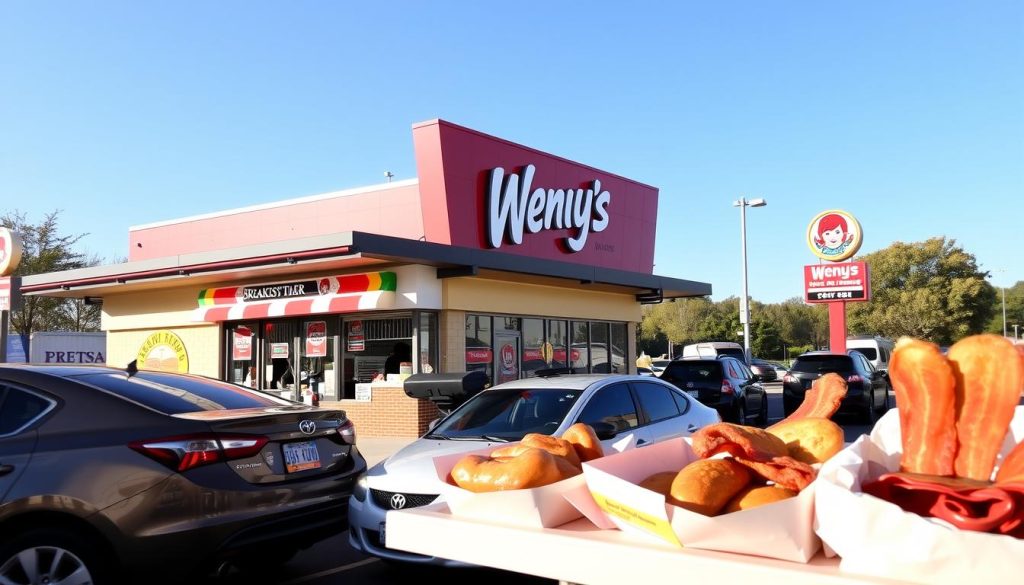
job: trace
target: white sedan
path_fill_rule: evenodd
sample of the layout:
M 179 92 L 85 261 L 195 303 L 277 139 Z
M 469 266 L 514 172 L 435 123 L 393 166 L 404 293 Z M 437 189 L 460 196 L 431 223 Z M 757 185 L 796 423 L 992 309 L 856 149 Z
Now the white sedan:
M 421 506 L 439 501 L 444 487 L 432 461 L 439 456 L 476 450 L 502 443 L 518 441 L 527 433 L 539 433 L 559 436 L 574 423 L 583 422 L 592 426 L 608 453 L 614 443 L 632 434 L 639 447 L 661 441 L 688 436 L 702 427 L 721 421 L 717 411 L 700 403 L 669 383 L 652 376 L 609 374 L 535 376 L 505 383 L 478 393 L 442 420 L 423 436 L 371 468 L 358 480 L 349 504 L 349 542 L 354 549 L 391 561 L 456 566 L 462 563 L 386 548 L 386 511 Z

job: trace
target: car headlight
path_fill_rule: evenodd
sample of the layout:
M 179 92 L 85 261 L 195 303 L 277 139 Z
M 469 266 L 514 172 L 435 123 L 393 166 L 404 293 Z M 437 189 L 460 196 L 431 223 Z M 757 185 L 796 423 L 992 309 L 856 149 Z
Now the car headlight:
M 356 481 L 353 488 L 352 497 L 356 500 L 361 502 L 365 501 L 368 490 L 368 484 L 367 475 L 364 473 L 359 476 Z

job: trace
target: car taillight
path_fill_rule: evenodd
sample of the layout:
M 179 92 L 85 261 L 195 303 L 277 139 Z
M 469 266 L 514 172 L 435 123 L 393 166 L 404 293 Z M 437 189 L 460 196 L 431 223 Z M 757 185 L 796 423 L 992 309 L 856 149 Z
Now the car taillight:
M 351 420 L 346 420 L 342 425 L 337 428 L 337 432 L 344 442 L 350 445 L 356 443 L 356 434 L 354 425 Z
M 783 378 L 783 381 L 789 383 L 795 383 L 797 382 L 797 378 L 787 373 Z
M 735 391 L 732 385 L 727 379 L 723 379 L 721 390 L 721 394 L 733 395 Z
M 853 383 L 860 383 L 864 380 L 863 379 L 862 377 L 856 374 L 855 374 L 848 376 L 847 379 L 848 384 Z
M 133 442 L 128 445 L 132 449 L 157 461 L 174 470 L 181 472 L 207 464 L 249 457 L 258 453 L 268 443 L 268 438 L 260 436 L 232 435 L 224 435 L 209 433 L 185 435 Z

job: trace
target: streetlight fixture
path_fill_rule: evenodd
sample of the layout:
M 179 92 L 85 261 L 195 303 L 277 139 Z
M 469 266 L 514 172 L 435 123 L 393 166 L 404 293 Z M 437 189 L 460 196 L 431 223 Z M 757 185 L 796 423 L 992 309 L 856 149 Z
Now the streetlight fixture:
M 746 228 L 745 211 L 747 207 L 761 207 L 767 205 L 766 199 L 758 198 L 748 200 L 742 197 L 738 200 L 733 202 L 733 207 L 740 207 L 741 213 L 741 237 L 743 273 L 742 283 L 743 287 L 742 296 L 740 303 L 740 319 L 743 326 L 744 348 L 745 363 L 749 366 L 751 361 L 750 338 L 750 322 L 747 261 Z

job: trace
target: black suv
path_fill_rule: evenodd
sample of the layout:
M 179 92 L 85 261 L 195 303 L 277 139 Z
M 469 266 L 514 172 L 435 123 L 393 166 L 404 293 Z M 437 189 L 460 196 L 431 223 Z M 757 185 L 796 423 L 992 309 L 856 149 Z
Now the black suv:
M 717 409 L 724 420 L 744 424 L 752 421 L 755 425 L 763 426 L 767 425 L 768 411 L 767 395 L 761 384 L 761 378 L 753 373 L 741 360 L 726 355 L 716 358 L 684 358 L 672 361 L 659 376 L 663 379 L 682 389 L 702 403 Z
M 786 417 L 793 412 L 804 399 L 804 394 L 811 386 L 814 381 L 826 373 L 836 373 L 846 379 L 848 384 L 847 394 L 840 406 L 841 411 L 852 411 L 861 414 L 868 424 L 873 424 L 877 417 L 889 408 L 887 378 L 871 364 L 863 354 L 855 350 L 849 350 L 846 355 L 819 351 L 806 353 L 796 358 L 787 374 L 783 379 L 783 406 Z

